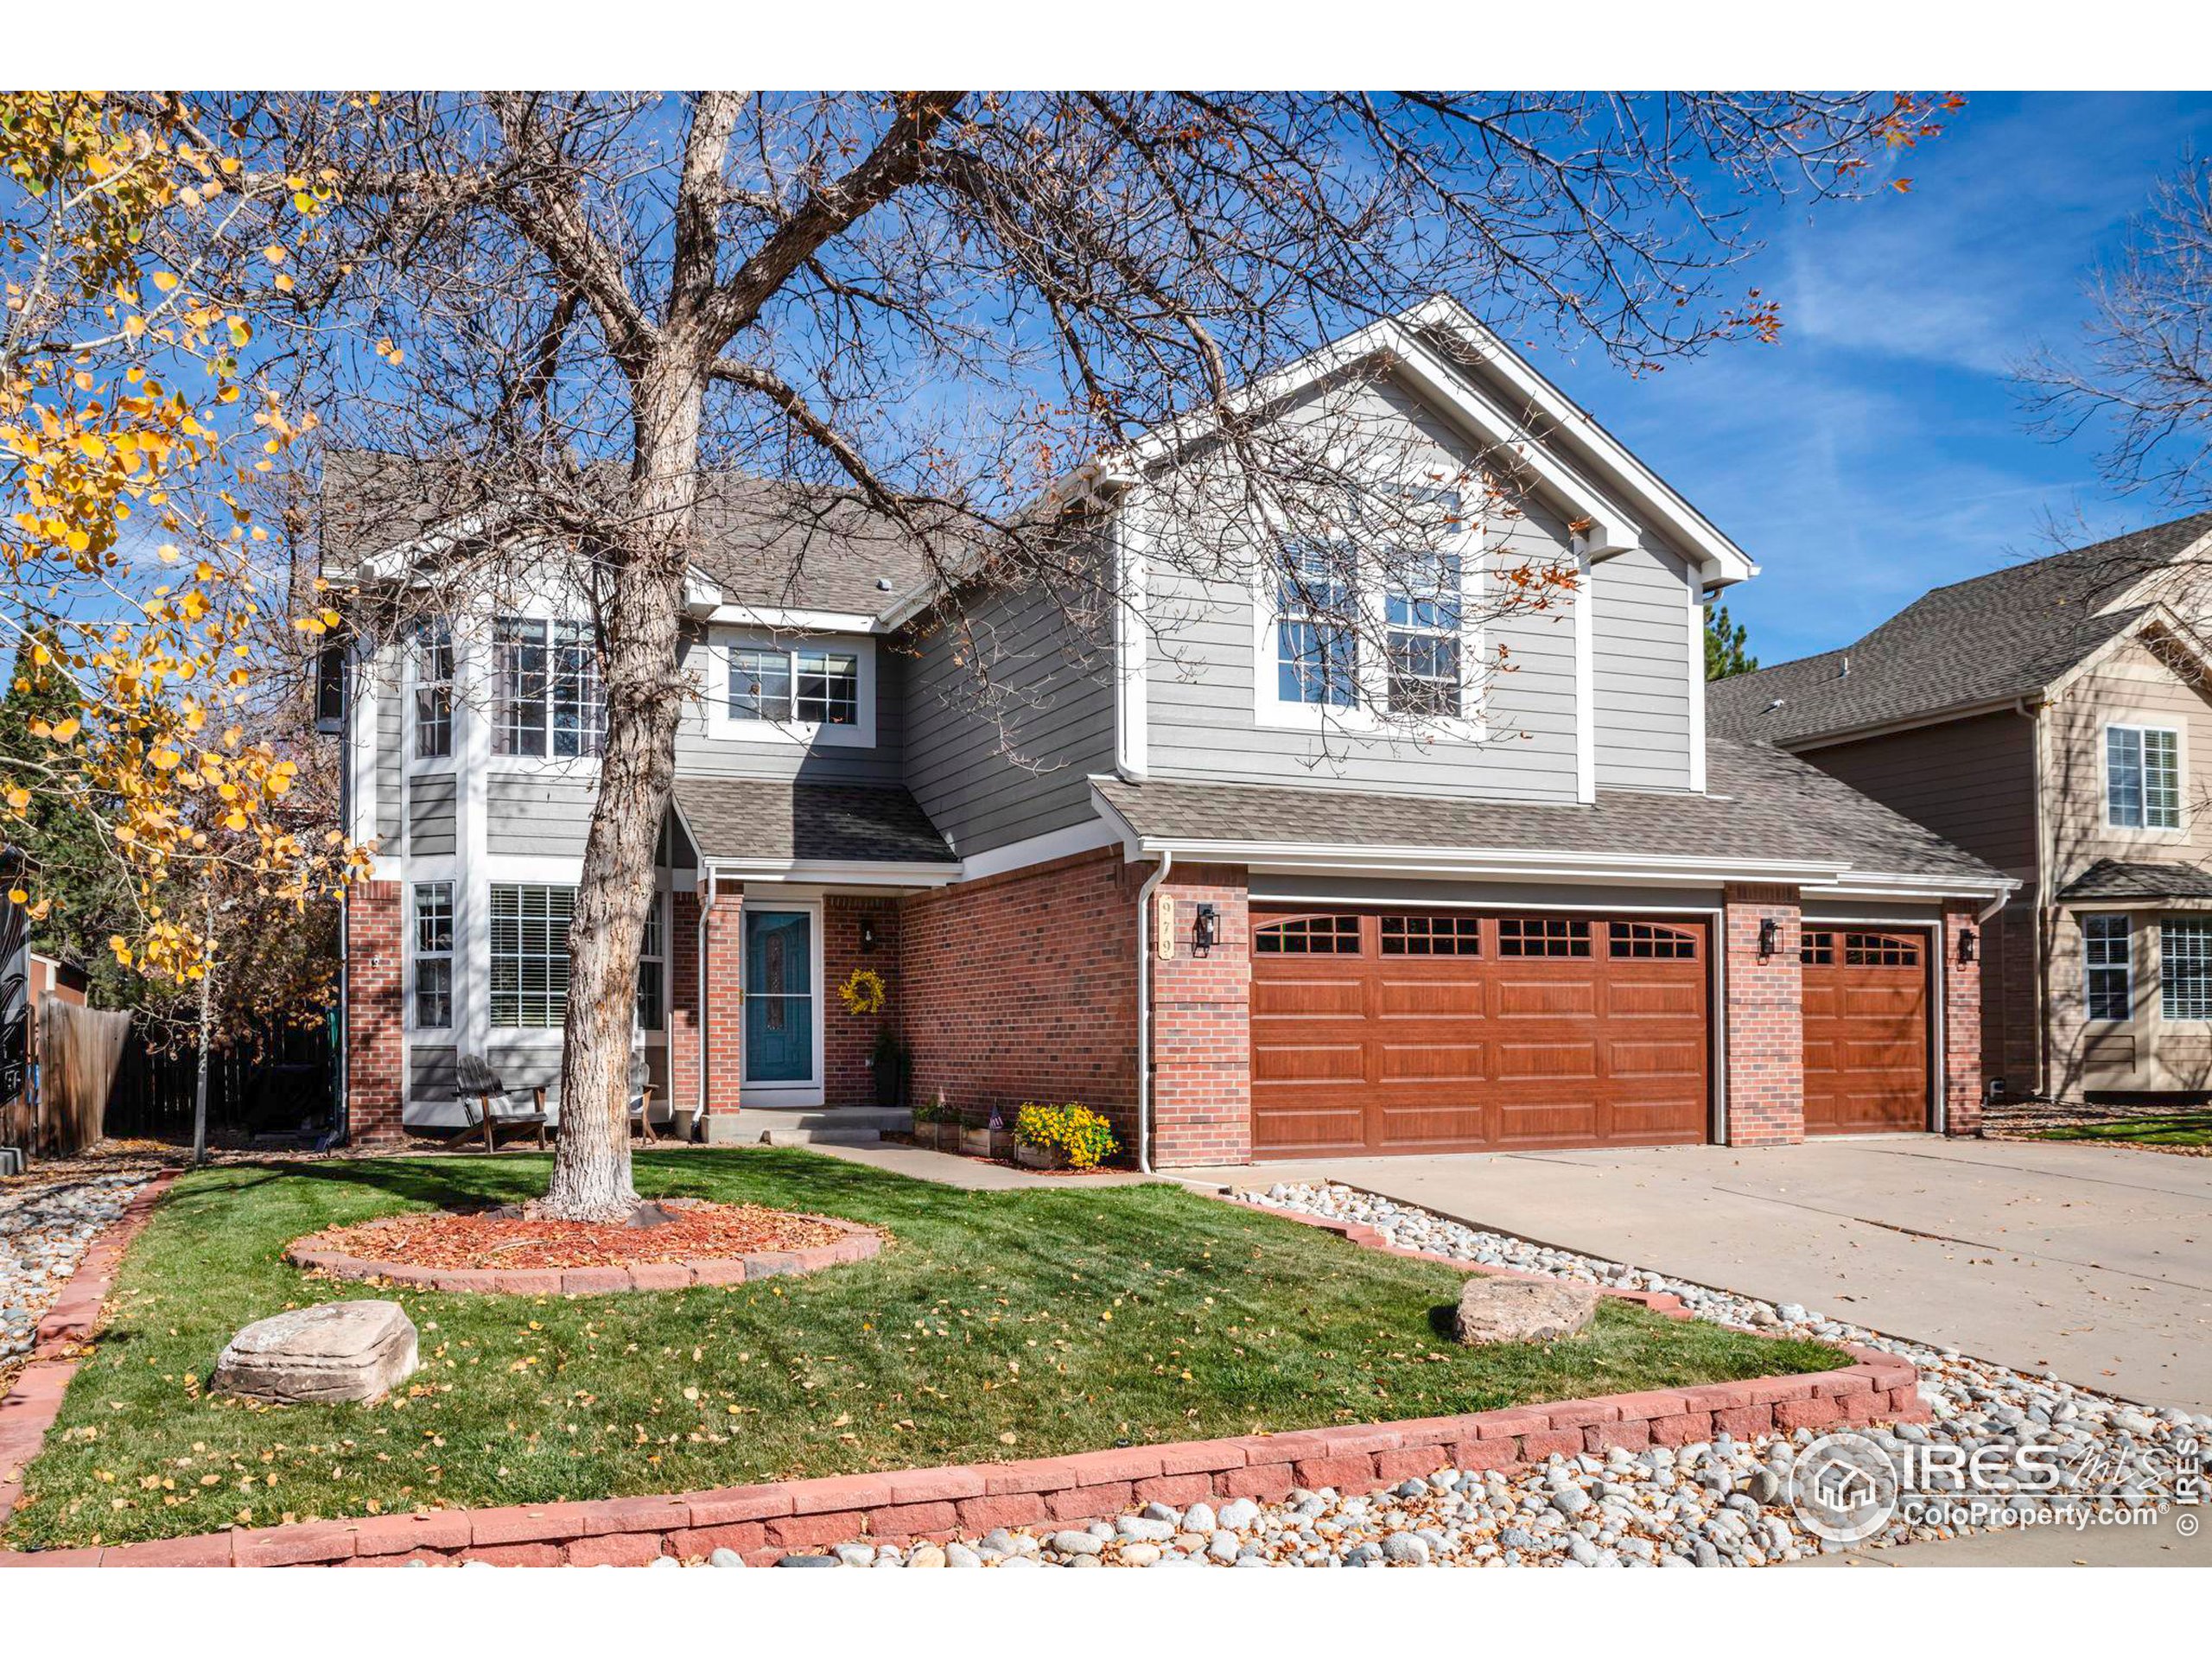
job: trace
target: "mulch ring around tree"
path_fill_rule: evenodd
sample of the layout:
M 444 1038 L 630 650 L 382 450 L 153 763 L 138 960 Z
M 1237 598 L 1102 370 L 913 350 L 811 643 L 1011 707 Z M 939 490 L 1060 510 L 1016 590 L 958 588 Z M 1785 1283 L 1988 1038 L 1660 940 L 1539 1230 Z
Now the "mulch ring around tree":
M 675 1289 L 806 1272 L 874 1256 L 883 1242 L 880 1231 L 847 1221 L 756 1205 L 673 1198 L 645 1203 L 631 1222 L 582 1223 L 537 1217 L 518 1206 L 472 1212 L 415 1212 L 336 1229 L 296 1240 L 285 1251 L 293 1265 L 346 1279 L 379 1278 L 446 1291 L 535 1294 Z

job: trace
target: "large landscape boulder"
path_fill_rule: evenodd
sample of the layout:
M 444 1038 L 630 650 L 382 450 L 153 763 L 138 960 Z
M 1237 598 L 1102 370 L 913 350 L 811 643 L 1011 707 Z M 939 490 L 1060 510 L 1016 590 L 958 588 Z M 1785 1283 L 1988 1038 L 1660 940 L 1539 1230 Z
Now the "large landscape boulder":
M 1459 1342 L 1466 1344 L 1547 1340 L 1575 1335 L 1588 1327 L 1593 1318 L 1599 1294 L 1594 1287 L 1572 1283 L 1476 1275 L 1465 1281 L 1457 1312 L 1455 1328 Z
M 219 1358 L 212 1385 L 215 1392 L 276 1404 L 315 1403 L 365 1401 L 377 1399 L 417 1369 L 417 1330 L 397 1302 L 366 1300 L 332 1303 L 291 1310 L 248 1325 L 235 1335 Z

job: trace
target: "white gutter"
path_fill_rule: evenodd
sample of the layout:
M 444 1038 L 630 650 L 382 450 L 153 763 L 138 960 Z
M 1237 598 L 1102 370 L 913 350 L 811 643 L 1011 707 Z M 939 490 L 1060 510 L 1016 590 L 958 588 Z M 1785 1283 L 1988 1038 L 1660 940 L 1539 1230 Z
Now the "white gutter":
M 697 1102 L 695 1117 L 702 1123 L 709 1113 L 708 1012 L 709 1004 L 707 949 L 708 923 L 717 897 L 715 873 L 710 865 L 703 872 L 706 884 L 696 924 L 696 976 L 698 1006 L 697 1034 Z
M 741 881 L 781 880 L 813 885 L 935 887 L 946 886 L 962 878 L 959 863 L 873 861 L 783 860 L 707 858 L 702 866 L 715 875 L 728 874 Z
M 1157 869 L 1144 881 L 1139 895 L 1137 938 L 1138 1056 L 1136 1115 L 1138 1169 L 1144 1175 L 1153 1174 L 1150 1149 L 1151 994 L 1151 901 L 1155 892 L 1173 868 L 1173 852 L 1162 852 Z

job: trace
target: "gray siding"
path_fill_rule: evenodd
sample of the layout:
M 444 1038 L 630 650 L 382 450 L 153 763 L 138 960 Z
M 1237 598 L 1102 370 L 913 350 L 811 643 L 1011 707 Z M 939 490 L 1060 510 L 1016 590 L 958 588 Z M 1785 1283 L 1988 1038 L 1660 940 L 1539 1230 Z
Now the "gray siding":
M 677 731 L 676 767 L 683 775 L 754 778 L 889 786 L 900 783 L 904 722 L 903 661 L 880 639 L 876 643 L 876 741 L 873 747 L 819 744 L 809 747 L 789 742 L 743 742 L 709 735 L 705 707 L 696 700 L 687 704 Z M 681 648 L 683 670 L 703 681 L 710 678 L 705 637 L 695 630 L 687 630 Z M 703 690 L 709 698 L 727 696 L 727 686 L 707 684 Z
M 1158 635 L 1151 643 L 1147 671 L 1147 765 L 1151 775 L 1213 782 L 1245 782 L 1407 794 L 1468 793 L 1496 798 L 1570 800 L 1575 798 L 1574 635 L 1571 603 L 1541 613 L 1499 618 L 1489 625 L 1483 661 L 1492 662 L 1503 646 L 1510 668 L 1493 675 L 1480 695 L 1489 741 L 1417 742 L 1409 737 L 1294 730 L 1260 725 L 1255 711 L 1254 588 L 1247 579 L 1201 580 L 1180 569 L 1169 529 L 1149 562 L 1148 602 Z M 1561 522 L 1532 506 L 1502 535 L 1492 569 L 1571 556 L 1569 534 Z M 1259 671 L 1274 672 L 1273 648 Z
M 377 704 L 375 765 L 376 792 L 375 833 L 387 850 L 396 847 L 403 823 L 404 785 L 404 724 L 400 678 L 396 667 L 396 653 L 389 653 L 374 667 L 373 677 L 378 696 Z
M 487 779 L 486 791 L 486 851 L 491 854 L 582 856 L 596 792 L 595 779 L 532 776 L 529 773 L 493 772 Z
M 455 820 L 455 779 L 450 774 L 412 778 L 409 792 L 409 852 L 410 855 L 426 857 L 452 855 L 456 850 Z
M 1691 666 L 1688 575 L 1683 560 L 1669 552 L 1645 548 L 1601 561 L 1591 571 L 1595 779 L 1599 787 L 1685 789 L 1690 786 Z
M 975 643 L 989 706 L 979 701 L 977 664 L 957 661 L 958 629 L 944 625 L 909 643 L 904 781 L 957 855 L 965 856 L 1086 821 L 1093 816 L 1086 778 L 1114 766 L 1115 700 L 1103 657 L 1089 645 L 1059 603 L 1037 588 L 975 595 L 967 613 L 967 632 Z

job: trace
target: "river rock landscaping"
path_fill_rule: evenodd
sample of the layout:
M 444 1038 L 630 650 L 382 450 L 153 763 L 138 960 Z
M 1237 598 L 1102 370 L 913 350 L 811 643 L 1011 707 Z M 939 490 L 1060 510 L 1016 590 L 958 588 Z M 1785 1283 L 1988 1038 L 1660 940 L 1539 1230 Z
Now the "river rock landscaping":
M 1380 1494 L 1297 1491 L 1284 1503 L 1160 1504 L 1076 1529 L 999 1529 L 977 1538 L 901 1546 L 857 1540 L 781 1564 L 872 1567 L 1203 1567 L 1457 1566 L 1654 1568 L 1770 1565 L 1838 1548 L 1804 1529 L 1789 1505 L 1789 1465 L 1814 1430 L 1792 1434 L 1552 1459 L 1516 1473 L 1442 1470 Z M 1892 1454 L 1906 1445 L 1948 1444 L 1966 1450 L 2037 1443 L 2096 1469 L 2098 1492 L 2156 1492 L 2170 1484 L 2186 1442 L 2212 1440 L 2212 1416 L 2139 1407 L 2070 1384 L 1867 1331 L 1792 1304 L 1776 1305 L 1478 1229 L 1344 1185 L 1281 1185 L 1248 1197 L 1252 1206 L 1371 1225 L 1395 1246 L 1572 1282 L 1673 1294 L 1708 1323 L 1894 1351 L 1916 1365 L 1932 1421 L 1861 1431 Z M 1878 1546 L 1953 1537 L 1971 1528 L 1907 1524 L 1900 1518 L 1867 1542 Z M 2020 1492 L 2021 1507 L 2054 1509 L 2062 1499 Z M 2108 1511 L 2122 1507 L 2117 1497 L 2092 1495 L 2077 1501 Z
M 0 1378 L 32 1351 L 38 1324 L 98 1234 L 116 1219 L 150 1177 L 143 1173 L 109 1173 L 45 1179 L 36 1175 L 0 1186 Z

